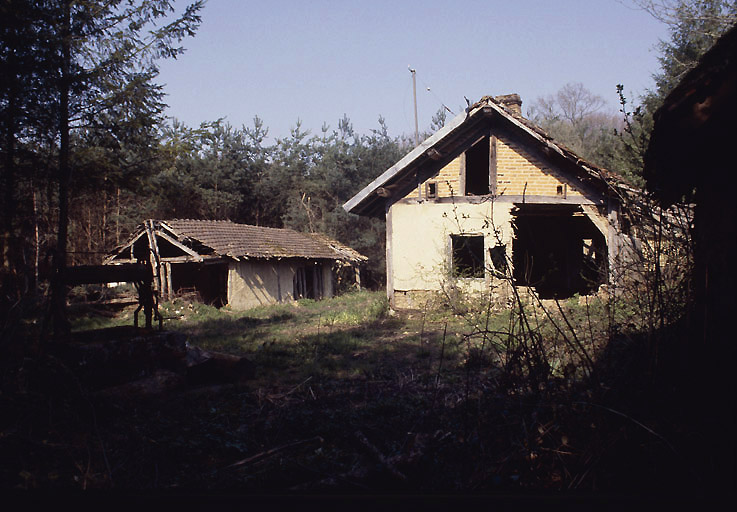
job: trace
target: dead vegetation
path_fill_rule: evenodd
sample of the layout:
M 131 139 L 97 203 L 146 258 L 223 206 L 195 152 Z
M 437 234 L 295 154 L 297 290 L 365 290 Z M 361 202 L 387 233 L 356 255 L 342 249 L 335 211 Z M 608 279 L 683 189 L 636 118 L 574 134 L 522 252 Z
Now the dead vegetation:
M 391 315 L 381 294 L 363 292 L 321 302 L 307 300 L 239 313 L 180 300 L 162 305 L 165 327 L 184 333 L 190 345 L 246 358 L 255 365 L 255 375 L 247 381 L 196 382 L 148 367 L 139 377 L 163 384 L 157 393 L 145 393 L 146 381 L 113 389 L 93 385 L 53 350 L 25 347 L 4 362 L 0 446 L 3 487 L 27 489 L 191 490 L 271 492 L 537 492 L 542 491 L 665 492 L 700 480 L 688 452 L 693 434 L 672 391 L 651 377 L 648 336 L 640 333 L 640 311 L 629 301 L 588 297 L 543 301 L 521 294 L 508 307 L 477 300 L 462 307 L 442 299 L 420 311 Z M 3 340 L 5 347 L 34 333 L 31 320 Z M 111 319 L 88 314 L 78 316 L 78 327 L 100 326 Z M 113 322 L 131 322 L 124 311 Z

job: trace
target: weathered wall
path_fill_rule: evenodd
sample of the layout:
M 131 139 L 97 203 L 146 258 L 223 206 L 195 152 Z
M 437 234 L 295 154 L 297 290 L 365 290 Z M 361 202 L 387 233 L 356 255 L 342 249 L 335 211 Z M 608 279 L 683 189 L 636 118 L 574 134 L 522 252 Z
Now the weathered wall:
M 497 142 L 497 193 L 509 195 L 530 195 L 557 196 L 557 186 L 567 185 L 567 196 L 580 196 L 581 194 L 576 188 L 575 183 L 567 178 L 558 170 L 545 161 L 535 152 L 528 150 L 515 139 L 505 138 L 499 138 Z
M 511 258 L 512 242 L 511 211 L 513 203 L 495 203 L 488 201 L 478 204 L 461 204 L 425 202 L 417 204 L 397 203 L 391 207 L 391 228 L 388 233 L 392 259 L 389 294 L 396 308 L 414 307 L 427 296 L 426 291 L 438 292 L 450 281 L 451 234 L 481 234 L 485 237 L 484 251 L 486 268 L 491 268 L 489 249 L 501 244 L 506 246 L 507 256 Z M 485 278 L 458 278 L 453 281 L 466 290 L 484 291 L 490 287 L 493 278 L 487 270 Z
M 306 263 L 287 260 L 271 261 L 251 261 L 242 262 L 231 262 L 228 271 L 228 303 L 234 309 L 241 310 L 264 305 L 294 300 L 294 277 L 296 268 Z M 318 262 L 322 281 L 323 297 L 328 298 L 334 295 L 334 282 L 331 262 Z M 315 264 L 309 261 L 308 265 Z
M 292 300 L 293 289 L 294 265 L 286 261 L 247 261 L 245 262 L 231 262 L 228 271 L 228 303 L 234 309 L 242 310 L 262 305 L 271 304 L 288 300 Z
M 320 262 L 323 284 L 323 298 L 330 298 L 334 296 L 334 276 L 332 268 L 332 264 L 328 262 Z

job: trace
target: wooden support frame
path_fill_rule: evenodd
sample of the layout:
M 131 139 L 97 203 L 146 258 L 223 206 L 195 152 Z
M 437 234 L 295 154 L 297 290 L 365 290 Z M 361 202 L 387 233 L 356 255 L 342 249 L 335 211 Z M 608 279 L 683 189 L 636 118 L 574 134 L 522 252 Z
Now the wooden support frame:
M 83 284 L 101 284 L 113 282 L 132 282 L 137 289 L 139 306 L 134 313 L 134 326 L 138 328 L 138 314 L 143 308 L 145 319 L 146 329 L 151 329 L 153 319 L 157 319 L 159 323 L 159 330 L 163 330 L 163 319 L 158 310 L 158 302 L 152 289 L 152 283 L 153 279 L 152 270 L 149 265 L 138 263 L 127 263 L 116 265 L 89 265 L 68 267 L 64 270 L 63 279 L 66 284 L 71 286 Z
M 203 259 L 201 255 L 189 248 L 182 244 L 178 241 L 166 234 L 161 230 L 156 230 L 155 235 L 160 237 L 167 241 L 173 245 L 187 254 L 193 257 L 197 261 L 202 261 Z
M 156 239 L 155 228 L 152 220 L 146 220 L 144 223 L 144 228 L 147 235 L 149 244 L 150 262 L 153 272 L 153 279 L 154 291 L 160 293 L 162 288 L 162 285 L 160 273 L 160 256 Z

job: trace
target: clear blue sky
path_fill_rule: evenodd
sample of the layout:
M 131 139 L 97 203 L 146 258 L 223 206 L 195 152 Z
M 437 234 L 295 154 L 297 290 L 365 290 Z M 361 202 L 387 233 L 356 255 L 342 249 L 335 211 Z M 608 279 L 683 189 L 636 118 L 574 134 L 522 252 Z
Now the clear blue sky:
M 204 8 L 202 26 L 195 37 L 184 42 L 187 52 L 176 60 L 162 62 L 160 80 L 166 86 L 168 114 L 191 126 L 223 117 L 234 126 L 249 125 L 257 114 L 268 128 L 270 138 L 287 136 L 298 120 L 315 135 L 325 122 L 334 129 L 345 112 L 359 134 L 378 126 L 378 116 L 385 117 L 391 135 L 414 134 L 410 65 L 417 70 L 419 130 L 429 127 L 432 116 L 444 102 L 456 113 L 465 105 L 464 96 L 474 101 L 485 95 L 520 93 L 524 110 L 539 96 L 552 94 L 569 82 L 579 82 L 608 101 L 610 112 L 617 109 L 616 84 L 623 83 L 630 97 L 636 97 L 653 85 L 651 75 L 658 70 L 656 43 L 667 36 L 666 27 L 635 7 L 631 0 L 505 0 L 473 1 L 333 0 L 292 1 L 209 0 Z

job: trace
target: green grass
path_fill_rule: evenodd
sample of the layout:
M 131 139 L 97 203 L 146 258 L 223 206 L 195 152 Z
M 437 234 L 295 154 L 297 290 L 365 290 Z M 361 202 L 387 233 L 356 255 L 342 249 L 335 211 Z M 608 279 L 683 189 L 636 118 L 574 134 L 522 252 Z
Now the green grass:
M 494 487 L 491 476 L 522 475 L 527 481 L 567 487 L 605 443 L 624 438 L 620 416 L 613 417 L 606 408 L 575 408 L 593 395 L 569 379 L 571 361 L 578 361 L 563 336 L 574 337 L 553 300 L 544 302 L 547 312 L 533 301 L 525 301 L 523 312 L 528 324 L 523 328 L 521 311 L 495 304 L 490 308 L 479 302 L 462 313 L 448 307 L 390 313 L 383 293 L 362 291 L 322 301 L 307 300 L 237 311 L 178 300 L 160 305 L 166 329 L 184 333 L 191 345 L 248 357 L 256 365 L 256 378 L 234 386 L 188 386 L 166 395 L 133 400 L 97 397 L 94 429 L 75 446 L 75 465 L 67 464 L 66 474 L 107 482 L 107 460 L 115 464 L 115 485 L 131 487 L 152 485 L 204 488 L 288 489 L 303 482 L 322 482 L 326 476 L 339 475 L 339 483 L 372 484 L 375 473 L 352 477 L 355 467 L 376 470 L 377 462 L 356 435 L 360 433 L 386 457 L 406 457 L 399 470 L 408 475 L 408 487 L 426 490 Z M 573 298 L 559 303 L 581 343 L 592 349 L 607 329 L 608 311 L 602 300 Z M 80 418 L 90 418 L 86 399 L 80 412 L 25 392 L 11 403 L 16 408 L 34 406 L 33 413 L 14 416 L 52 422 L 48 431 L 57 436 L 59 410 L 76 412 L 66 427 L 77 435 Z M 18 450 L 18 467 L 35 476 L 47 473 L 26 469 L 25 459 L 35 454 L 36 460 L 66 463 L 69 456 L 44 443 L 52 435 L 33 423 L 16 432 L 33 432 L 35 449 L 31 455 Z M 76 329 L 132 324 L 132 307 L 109 319 L 92 306 L 70 307 Z M 542 341 L 550 369 L 544 386 L 517 369 L 527 364 L 521 352 L 531 337 Z M 69 371 L 30 381 L 61 389 L 59 376 L 72 379 Z M 620 360 L 637 361 L 623 345 L 610 373 L 620 379 Z M 5 446 L 24 446 L 11 431 Z M 641 427 L 634 425 L 625 435 L 643 435 Z M 232 468 L 232 463 L 257 456 L 251 462 Z M 561 444 L 560 433 L 573 440 L 571 446 Z M 94 460 L 93 471 L 76 461 Z M 555 472 L 572 469 L 566 480 Z M 37 368 L 57 370 L 46 361 Z M 535 468 L 530 463 L 531 447 L 535 450 Z
M 506 309 L 498 305 L 467 310 L 463 315 L 443 307 L 390 314 L 384 292 L 360 291 L 321 301 L 307 300 L 264 306 L 242 311 L 177 300 L 159 305 L 165 329 L 185 333 L 190 344 L 205 349 L 249 357 L 257 364 L 257 378 L 273 383 L 289 384 L 309 378 L 348 378 L 391 379 L 405 372 L 427 377 L 436 375 L 439 367 L 446 373 L 461 369 L 467 364 L 475 368 L 504 364 L 513 352 L 536 336 L 543 340 L 553 374 L 561 376 L 567 364 L 583 356 L 570 345 L 574 338 L 554 303 L 548 302 L 545 310 L 531 302 L 524 305 L 525 323 L 517 309 Z M 588 307 L 576 297 L 560 304 L 579 341 L 593 354 L 596 349 L 594 341 L 605 333 L 606 315 L 601 301 L 590 298 Z M 130 307 L 113 318 L 102 317 L 87 309 L 79 310 L 73 322 L 76 330 L 131 324 L 134 307 Z

